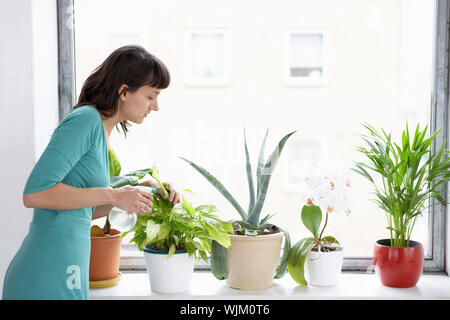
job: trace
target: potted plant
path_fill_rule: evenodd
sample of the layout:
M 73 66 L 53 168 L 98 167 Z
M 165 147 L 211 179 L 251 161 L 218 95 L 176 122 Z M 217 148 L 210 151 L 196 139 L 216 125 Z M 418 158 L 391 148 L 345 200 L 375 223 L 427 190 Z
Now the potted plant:
M 326 173 L 322 170 L 316 168 L 314 174 L 307 174 L 304 180 L 305 184 L 301 193 L 301 202 L 303 205 L 301 212 L 301 219 L 305 227 L 312 233 L 313 237 L 304 238 L 298 241 L 290 250 L 288 258 L 288 270 L 292 278 L 299 284 L 303 286 L 310 284 L 316 286 L 333 286 L 337 284 L 340 277 L 343 260 L 344 252 L 343 248 L 335 237 L 331 236 L 324 236 L 324 232 L 327 225 L 329 216 L 344 211 L 347 215 L 351 212 L 347 202 L 347 194 L 350 187 L 350 181 L 348 175 L 342 174 L 338 174 L 336 169 L 332 172 Z M 325 221 L 322 229 L 320 228 L 322 221 L 322 208 L 326 213 Z
M 133 231 L 134 235 L 130 242 L 134 243 L 140 251 L 144 251 L 145 258 L 152 291 L 165 294 L 184 292 L 189 289 L 194 266 L 201 258 L 208 263 L 207 254 L 211 252 L 212 240 L 216 241 L 225 248 L 230 248 L 231 244 L 228 232 L 233 232 L 232 224 L 220 220 L 215 213 L 215 205 L 202 205 L 194 208 L 182 195 L 182 203 L 174 205 L 169 201 L 169 195 L 167 189 L 161 182 L 157 168 L 153 167 L 149 173 L 158 183 L 166 196 L 166 200 L 160 194 L 153 194 L 153 205 L 152 212 L 137 216 L 137 222 L 132 229 L 122 234 L 122 237 Z
M 407 123 L 400 144 L 391 141 L 391 135 L 386 133 L 382 128 L 380 133 L 369 125 L 364 123 L 364 127 L 368 130 L 368 135 L 361 135 L 362 139 L 367 143 L 368 147 L 359 147 L 355 149 L 367 157 L 369 163 L 356 162 L 353 170 L 367 179 L 373 184 L 375 197 L 374 201 L 386 214 L 390 238 L 376 241 L 374 252 L 373 262 L 375 269 L 384 285 L 394 287 L 411 287 L 416 285 L 423 271 L 424 259 L 423 247 L 420 242 L 411 240 L 412 231 L 418 218 L 426 208 L 426 202 L 432 198 L 436 198 L 442 205 L 446 205 L 439 186 L 448 181 L 450 177 L 448 170 L 450 166 L 449 151 L 444 151 L 445 142 L 436 148 L 437 152 L 433 153 L 430 145 L 441 130 L 426 138 L 428 126 L 421 131 L 418 124 L 413 137 L 411 141 Z M 374 173 L 382 182 L 378 184 L 369 172 Z
M 121 232 L 111 227 L 108 216 L 102 229 L 97 225 L 91 225 L 91 248 L 90 255 L 89 278 L 91 288 L 99 288 L 112 286 L 117 284 L 120 279 L 120 274 L 119 270 L 120 264 Z M 108 158 L 110 177 L 110 183 L 109 187 L 116 188 L 126 185 L 130 185 L 137 186 L 142 178 L 152 170 L 150 168 L 132 171 L 120 177 L 121 169 L 120 162 L 112 149 L 108 149 Z
M 271 177 L 286 141 L 295 131 L 288 134 L 282 138 L 266 162 L 264 164 L 264 149 L 268 132 L 267 130 L 260 150 L 256 173 L 256 194 L 254 184 L 251 164 L 244 131 L 244 143 L 246 159 L 246 169 L 249 188 L 250 199 L 247 212 L 243 209 L 221 182 L 203 168 L 189 160 L 179 157 L 194 168 L 212 184 L 232 205 L 240 215 L 241 220 L 231 220 L 233 230 L 230 235 L 232 248 L 228 250 L 214 240 L 212 244 L 211 259 L 211 271 L 216 278 L 221 280 L 225 279 L 228 286 L 232 288 L 243 289 L 262 289 L 272 286 L 274 278 L 281 278 L 285 273 L 287 266 L 287 257 L 290 246 L 290 240 L 288 232 L 280 227 L 267 222 L 274 215 L 267 215 L 260 220 L 260 216 Z M 277 271 L 277 266 L 280 259 L 280 254 L 283 235 L 285 235 L 285 242 L 283 255 Z

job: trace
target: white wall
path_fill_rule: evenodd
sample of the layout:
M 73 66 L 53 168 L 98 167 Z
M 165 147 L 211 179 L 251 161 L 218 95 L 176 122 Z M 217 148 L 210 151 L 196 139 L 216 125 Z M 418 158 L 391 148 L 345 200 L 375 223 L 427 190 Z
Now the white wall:
M 2 182 L 0 190 L 0 291 L 2 290 L 4 275 L 10 261 L 18 249 L 27 233 L 32 216 L 32 209 L 25 208 L 22 201 L 22 192 L 35 161 L 47 144 L 50 135 L 57 124 L 58 109 L 57 74 L 57 45 L 56 0 L 1 0 L 0 5 L 0 116 L 0 167 L 2 171 Z
M 49 142 L 50 137 L 57 125 L 59 120 L 58 103 L 58 65 L 57 61 L 58 57 L 57 26 L 57 11 L 56 0 L 32 0 L 32 25 L 33 47 L 33 100 L 34 116 L 33 120 L 34 130 L 35 160 L 37 160 Z

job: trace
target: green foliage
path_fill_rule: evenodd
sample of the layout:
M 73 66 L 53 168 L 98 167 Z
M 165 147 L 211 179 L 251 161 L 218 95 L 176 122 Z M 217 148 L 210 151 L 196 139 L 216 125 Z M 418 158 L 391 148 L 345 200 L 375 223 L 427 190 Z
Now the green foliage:
M 119 176 L 121 171 L 121 166 L 117 156 L 114 151 L 110 148 L 108 150 L 108 155 L 109 169 L 110 177 L 115 176 Z
M 289 251 L 291 247 L 291 243 L 289 234 L 287 230 L 283 229 L 280 227 L 278 227 L 285 235 L 283 254 L 281 258 L 280 263 L 277 269 L 277 271 L 274 277 L 275 279 L 279 279 L 283 277 L 285 275 L 287 268 Z
M 216 207 L 212 205 L 204 205 L 194 208 L 183 195 L 182 202 L 174 205 L 168 200 L 168 191 L 162 183 L 159 177 L 158 169 L 154 166 L 151 170 L 146 171 L 157 181 L 166 195 L 166 200 L 159 194 L 153 194 L 153 206 L 151 214 L 147 212 L 143 215 L 137 215 L 137 223 L 132 229 L 120 235 L 123 237 L 130 233 L 135 233 L 130 242 L 134 243 L 141 252 L 145 246 L 150 245 L 155 248 L 169 251 L 169 259 L 177 249 L 184 249 L 188 251 L 189 256 L 194 255 L 197 263 L 201 258 L 208 263 L 207 254 L 211 252 L 212 241 L 216 241 L 222 246 L 228 249 L 231 248 L 231 243 L 228 233 L 233 231 L 232 225 L 219 219 L 215 212 Z M 144 172 L 146 170 L 136 172 Z
M 397 247 L 408 247 L 411 235 L 417 218 L 426 207 L 425 203 L 431 198 L 435 198 L 443 205 L 447 205 L 442 195 L 443 190 L 438 187 L 447 182 L 450 178 L 448 171 L 450 166 L 449 151 L 444 150 L 445 141 L 440 147 L 436 146 L 436 152 L 432 152 L 432 143 L 440 131 L 435 132 L 430 138 L 425 138 L 428 129 L 428 125 L 422 130 L 417 126 L 412 140 L 411 140 L 407 123 L 399 145 L 391 140 L 391 134 L 387 135 L 383 129 L 379 132 L 369 125 L 363 125 L 368 131 L 369 135 L 361 135 L 362 140 L 366 142 L 369 147 L 359 147 L 355 149 L 367 157 L 369 163 L 354 162 L 355 168 L 351 169 L 361 175 L 372 183 L 375 190 L 376 199 L 372 199 L 386 214 L 391 241 L 391 245 Z M 381 178 L 382 183 L 379 187 L 369 171 Z
M 110 183 L 109 185 L 113 188 L 117 188 L 122 187 L 126 185 L 136 186 L 139 185 L 139 180 L 143 178 L 146 174 L 152 175 L 153 173 L 153 168 L 144 168 L 146 169 L 141 169 L 132 171 L 124 175 L 120 176 L 121 175 L 110 176 Z M 116 167 L 118 163 L 120 169 L 120 163 L 119 164 L 117 160 Z M 111 163 L 110 161 L 110 173 L 111 171 Z M 120 170 L 118 171 L 120 175 Z
M 157 167 L 135 170 L 120 176 L 121 168 L 117 155 L 109 148 L 108 155 L 110 174 L 110 187 L 117 188 L 127 185 L 135 186 L 139 185 L 139 180 L 148 174 L 158 183 L 166 197 L 166 200 L 160 195 L 154 193 L 152 213 L 147 212 L 143 215 L 137 215 L 137 223 L 132 229 L 121 234 L 122 238 L 130 233 L 135 233 L 130 242 L 134 243 L 141 252 L 145 246 L 150 245 L 159 249 L 168 250 L 170 258 L 177 249 L 186 249 L 190 256 L 194 253 L 197 263 L 201 257 L 208 264 L 207 253 L 211 253 L 212 241 L 219 243 L 222 248 L 231 248 L 231 243 L 228 234 L 233 232 L 232 224 L 222 221 L 215 213 L 217 208 L 212 205 L 204 205 L 194 208 L 183 195 L 181 204 L 174 205 L 168 200 L 169 192 L 162 182 Z
M 310 205 L 310 206 L 305 205 L 302 209 L 301 214 L 301 218 L 303 222 L 303 223 L 307 229 L 311 231 L 314 237 L 317 238 L 319 237 L 319 230 L 322 218 L 322 213 L 320 207 L 314 205 Z
M 121 170 L 121 166 L 118 158 L 116 154 L 110 147 L 108 150 L 108 158 L 110 178 L 110 186 L 113 188 L 118 188 L 127 185 L 136 186 L 139 184 L 139 180 L 148 173 L 150 169 L 144 169 L 148 171 L 134 171 L 121 176 L 120 177 Z
M 219 242 L 213 240 L 212 242 L 211 251 L 211 271 L 212 273 L 217 279 L 222 280 L 226 279 L 228 275 L 226 255 L 226 249 L 218 243 Z
M 321 237 L 327 225 L 328 217 L 328 211 L 327 213 L 325 222 L 322 230 L 319 234 L 319 231 L 322 219 L 322 212 L 319 206 L 311 205 L 306 205 L 302 207 L 301 215 L 301 219 L 306 228 L 313 234 L 313 237 L 305 238 L 300 240 L 289 250 L 289 254 L 287 259 L 288 271 L 292 278 L 300 285 L 305 286 L 308 284 L 304 274 L 304 267 L 308 254 L 314 249 L 326 251 L 335 250 L 336 248 L 335 244 L 339 245 L 339 242 L 334 237 L 330 236 Z
M 314 245 L 314 238 L 304 238 L 298 242 L 290 249 L 288 259 L 288 271 L 294 281 L 303 286 L 305 286 L 308 284 L 305 278 L 304 273 L 304 267 L 307 255 L 308 255 Z
M 260 216 L 267 193 L 270 180 L 285 144 L 290 136 L 297 131 L 291 132 L 282 138 L 265 163 L 264 160 L 264 152 L 268 131 L 267 129 L 261 148 L 258 159 L 256 174 L 256 195 L 250 158 L 247 146 L 246 136 L 244 131 L 244 145 L 246 160 L 246 167 L 247 179 L 249 187 L 249 203 L 247 213 L 221 182 L 205 169 L 189 160 L 181 157 L 180 158 L 186 162 L 199 172 L 204 177 L 227 199 L 236 210 L 242 219 L 238 220 L 232 220 L 235 234 L 248 235 L 262 235 L 264 232 L 273 230 L 273 226 L 266 221 L 273 215 L 260 219 Z M 286 237 L 284 251 L 276 277 L 277 278 L 281 277 L 286 271 L 287 259 L 288 251 L 290 247 L 289 235 L 287 231 L 280 228 Z M 225 266 L 216 267 L 221 271 L 216 273 L 220 275 L 219 279 L 223 277 Z M 217 263 L 221 262 L 223 265 L 227 262 L 223 259 L 217 259 Z
M 143 178 L 146 175 L 152 173 L 152 168 L 148 168 L 136 170 L 130 172 L 124 175 L 120 176 L 121 170 L 121 166 L 118 158 L 116 154 L 111 147 L 108 150 L 108 159 L 110 178 L 110 186 L 113 188 L 118 188 L 127 185 L 136 186 L 139 184 L 139 180 Z

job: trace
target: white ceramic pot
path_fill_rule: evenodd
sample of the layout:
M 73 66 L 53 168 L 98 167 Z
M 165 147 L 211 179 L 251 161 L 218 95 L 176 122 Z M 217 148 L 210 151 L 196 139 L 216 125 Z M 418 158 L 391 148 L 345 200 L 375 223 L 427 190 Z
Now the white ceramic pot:
M 189 256 L 186 250 L 178 250 L 168 259 L 168 251 L 154 250 L 148 246 L 143 249 L 146 263 L 147 270 L 149 277 L 151 290 L 158 293 L 167 294 L 180 293 L 188 290 L 190 287 L 195 261 L 195 255 Z
M 339 250 L 327 252 L 316 252 L 312 251 L 308 254 L 305 265 L 305 274 L 308 284 L 315 286 L 334 286 L 338 283 L 340 278 L 343 261 L 344 252 L 343 247 Z

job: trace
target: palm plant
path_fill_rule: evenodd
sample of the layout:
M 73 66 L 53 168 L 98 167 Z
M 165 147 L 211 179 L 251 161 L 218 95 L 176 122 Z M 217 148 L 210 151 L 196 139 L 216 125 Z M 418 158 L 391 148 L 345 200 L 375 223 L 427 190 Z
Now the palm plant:
M 402 134 L 401 146 L 391 141 L 391 137 L 382 128 L 380 134 L 371 125 L 364 124 L 365 128 L 369 131 L 369 135 L 360 135 L 369 147 L 357 147 L 356 150 L 364 154 L 369 159 L 369 164 L 355 161 L 355 167 L 351 169 L 360 174 L 371 182 L 375 189 L 376 199 L 373 200 L 386 214 L 392 247 L 409 247 L 410 238 L 417 218 L 425 208 L 425 202 L 432 197 L 436 198 L 443 206 L 446 202 L 441 194 L 444 191 L 437 188 L 447 182 L 450 178 L 448 171 L 450 167 L 450 158 L 446 158 L 449 152 L 444 150 L 445 140 L 436 153 L 432 153 L 431 144 L 440 131 L 440 130 L 425 140 L 428 126 L 421 131 L 418 124 L 415 131 L 413 140 L 411 141 L 407 123 L 406 129 Z M 366 169 L 374 172 L 381 177 L 382 183 L 380 188 Z
M 264 160 L 264 152 L 268 131 L 267 129 L 260 151 L 256 171 L 256 194 L 251 163 L 246 141 L 245 128 L 244 130 L 244 143 L 246 159 L 246 168 L 249 191 L 249 203 L 247 213 L 239 204 L 222 183 L 206 170 L 193 162 L 182 157 L 179 157 L 186 162 L 199 172 L 203 176 L 226 198 L 236 210 L 242 219 L 236 220 L 231 220 L 234 230 L 236 234 L 250 235 L 254 236 L 264 234 L 264 231 L 272 232 L 277 228 L 284 232 L 285 236 L 285 241 L 284 252 L 277 272 L 274 278 L 279 278 L 283 276 L 286 270 L 288 253 L 290 248 L 290 240 L 288 232 L 278 226 L 276 227 L 267 221 L 274 215 L 266 215 L 264 218 L 260 219 L 262 209 L 267 193 L 270 180 L 282 150 L 287 140 L 295 131 L 288 134 L 282 138 L 265 163 Z M 227 276 L 225 254 L 224 248 L 213 241 L 211 260 L 211 272 L 219 279 L 225 279 Z

